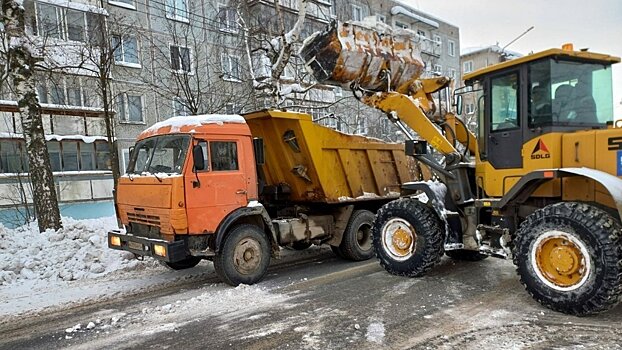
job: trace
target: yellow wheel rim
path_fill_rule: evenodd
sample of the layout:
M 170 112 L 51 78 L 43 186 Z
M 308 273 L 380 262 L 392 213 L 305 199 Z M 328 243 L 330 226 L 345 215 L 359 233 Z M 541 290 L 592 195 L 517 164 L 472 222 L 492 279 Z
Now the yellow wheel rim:
M 582 285 L 588 277 L 590 270 L 590 259 L 585 246 L 579 239 L 572 235 L 559 231 L 552 231 L 546 233 L 538 238 L 534 244 L 532 260 L 537 274 L 547 285 L 559 290 L 570 290 L 575 289 Z

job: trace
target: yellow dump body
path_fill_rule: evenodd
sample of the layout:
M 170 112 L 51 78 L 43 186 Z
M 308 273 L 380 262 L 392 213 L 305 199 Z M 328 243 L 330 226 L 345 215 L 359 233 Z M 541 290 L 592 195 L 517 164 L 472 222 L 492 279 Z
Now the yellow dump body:
M 379 23 L 372 27 L 359 22 L 335 22 L 325 31 L 316 33 L 305 41 L 300 51 L 306 65 L 317 80 L 321 82 L 341 84 L 356 82 L 364 89 L 375 91 L 384 91 L 391 90 L 407 94 L 410 86 L 424 72 L 424 64 L 420 55 L 420 37 L 412 31 L 400 29 L 393 29 L 383 24 Z
M 398 197 L 401 183 L 412 180 L 402 144 L 393 144 L 365 137 L 344 134 L 329 128 L 313 123 L 310 115 L 300 113 L 276 111 L 261 111 L 244 116 L 254 137 L 260 137 L 264 139 L 265 163 L 261 169 L 267 185 L 288 184 L 291 190 L 290 200 L 297 202 L 313 202 L 334 203 L 373 199 L 381 197 Z

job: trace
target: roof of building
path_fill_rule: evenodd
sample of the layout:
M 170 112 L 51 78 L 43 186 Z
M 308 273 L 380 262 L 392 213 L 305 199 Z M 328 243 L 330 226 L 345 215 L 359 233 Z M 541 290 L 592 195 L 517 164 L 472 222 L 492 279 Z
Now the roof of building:
M 522 57 L 524 55 L 515 51 L 507 50 L 503 50 L 500 46 L 496 45 L 469 47 L 461 49 L 461 56 L 467 56 L 486 51 L 489 51 L 501 54 L 502 52 L 510 59 Z
M 394 0 L 394 4 L 395 3 L 409 11 L 413 12 L 416 14 L 423 16 L 428 19 L 437 22 L 441 22 L 448 25 L 455 27 L 459 27 L 443 19 L 434 16 L 428 13 L 415 8 L 410 4 L 402 0 Z

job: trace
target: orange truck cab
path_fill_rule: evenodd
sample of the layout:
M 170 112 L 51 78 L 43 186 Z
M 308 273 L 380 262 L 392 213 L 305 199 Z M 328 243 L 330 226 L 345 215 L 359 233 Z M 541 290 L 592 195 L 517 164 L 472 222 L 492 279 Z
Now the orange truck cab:
M 157 259 L 174 269 L 191 268 L 203 259 L 212 260 L 221 279 L 230 284 L 251 284 L 261 279 L 267 270 L 271 256 L 278 256 L 280 245 L 303 249 L 313 244 L 328 243 L 338 255 L 354 260 L 369 259 L 373 253 L 369 234 L 375 211 L 383 204 L 399 195 L 399 185 L 409 177 L 405 157 L 400 145 L 340 133 L 313 123 L 310 115 L 281 111 L 263 111 L 245 115 L 211 115 L 175 117 L 156 124 L 141 133 L 131 154 L 126 174 L 119 180 L 116 204 L 117 214 L 125 229 L 108 232 L 109 248 L 132 252 L 138 257 L 149 256 Z

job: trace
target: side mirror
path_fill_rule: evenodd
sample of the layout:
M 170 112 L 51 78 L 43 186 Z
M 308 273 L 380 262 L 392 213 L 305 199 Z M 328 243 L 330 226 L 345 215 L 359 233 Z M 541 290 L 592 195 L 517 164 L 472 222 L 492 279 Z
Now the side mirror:
M 199 145 L 195 145 L 193 148 L 193 155 L 194 171 L 200 171 L 205 170 L 205 163 L 204 159 L 203 148 Z
M 455 99 L 456 113 L 459 117 L 462 113 L 463 103 L 462 95 L 460 94 L 456 95 L 455 94 Z

